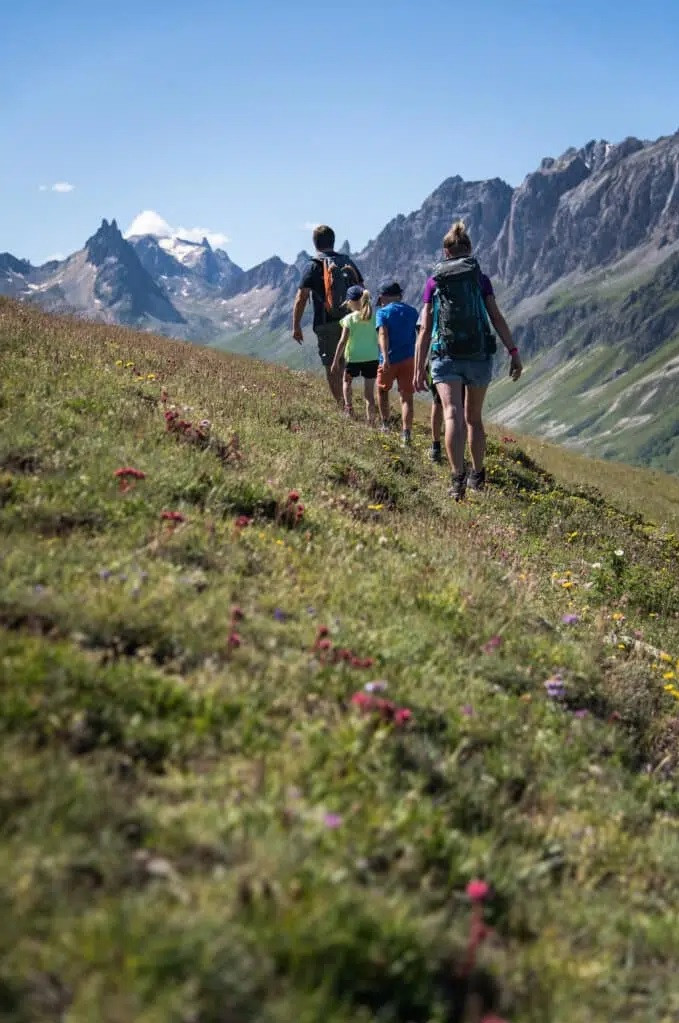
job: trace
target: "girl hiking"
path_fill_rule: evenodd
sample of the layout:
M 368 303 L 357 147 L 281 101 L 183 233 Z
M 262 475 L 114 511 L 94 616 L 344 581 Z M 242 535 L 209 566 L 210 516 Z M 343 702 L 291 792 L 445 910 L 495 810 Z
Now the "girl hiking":
M 346 304 L 350 311 L 341 321 L 342 333 L 332 365 L 332 373 L 340 368 L 342 356 L 345 360 L 345 369 L 343 381 L 344 415 L 353 416 L 352 395 L 352 383 L 354 378 L 362 376 L 364 381 L 364 392 L 367 423 L 373 426 L 375 421 L 375 381 L 377 376 L 379 351 L 377 340 L 375 319 L 370 293 L 360 285 L 353 285 L 347 289 Z

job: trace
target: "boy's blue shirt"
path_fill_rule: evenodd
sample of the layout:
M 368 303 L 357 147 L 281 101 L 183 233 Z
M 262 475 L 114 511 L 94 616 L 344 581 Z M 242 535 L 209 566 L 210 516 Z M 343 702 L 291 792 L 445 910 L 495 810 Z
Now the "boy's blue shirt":
M 417 310 L 409 304 L 398 301 L 394 301 L 385 306 L 378 308 L 376 312 L 376 325 L 378 329 L 382 326 L 387 327 L 389 345 L 388 352 L 390 363 L 397 363 L 413 357 L 415 352 L 416 338 L 416 326 L 418 318 Z M 382 364 L 383 357 L 380 349 L 379 360 Z

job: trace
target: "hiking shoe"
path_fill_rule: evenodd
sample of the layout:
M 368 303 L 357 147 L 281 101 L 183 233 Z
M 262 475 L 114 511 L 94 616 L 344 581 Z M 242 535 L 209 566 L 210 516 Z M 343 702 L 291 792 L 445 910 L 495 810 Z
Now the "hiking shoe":
M 465 498 L 467 476 L 466 471 L 452 476 L 452 484 L 448 491 L 448 496 L 450 496 L 457 502 L 461 501 Z
M 389 423 L 385 421 L 383 421 L 380 426 L 379 428 L 381 433 L 386 433 L 391 432 L 391 428 Z
M 407 447 L 411 445 L 411 430 L 403 430 L 401 433 L 401 447 Z
M 485 488 L 486 477 L 485 468 L 478 470 L 472 470 L 469 475 L 467 485 L 470 491 L 479 492 L 483 491 Z
M 352 406 L 344 405 L 343 410 L 343 415 L 348 418 L 353 418 L 353 410 Z
M 433 442 L 429 451 L 429 457 L 432 462 L 437 464 L 441 463 L 442 459 L 442 453 L 441 446 L 440 442 Z

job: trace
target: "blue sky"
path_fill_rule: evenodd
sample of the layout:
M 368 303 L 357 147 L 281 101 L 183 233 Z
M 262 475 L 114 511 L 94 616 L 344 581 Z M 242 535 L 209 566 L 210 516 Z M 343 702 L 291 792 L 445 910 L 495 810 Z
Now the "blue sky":
M 310 243 L 308 225 L 325 220 L 358 250 L 395 214 L 415 209 L 444 178 L 457 173 L 469 179 L 499 176 L 515 185 L 545 157 L 595 138 L 656 137 L 679 129 L 678 0 L 571 0 L 566 6 L 543 0 L 489 0 L 476 6 L 456 0 L 371 0 L 324 4 L 322 0 L 291 0 L 287 4 L 228 0 L 117 0 L 114 4 L 79 0 L 2 2 L 0 71 L 0 249 L 38 261 L 79 248 L 104 217 L 115 217 L 124 230 L 141 210 L 155 210 L 173 227 L 208 229 L 240 264 L 248 267 L 276 252 L 288 261 Z

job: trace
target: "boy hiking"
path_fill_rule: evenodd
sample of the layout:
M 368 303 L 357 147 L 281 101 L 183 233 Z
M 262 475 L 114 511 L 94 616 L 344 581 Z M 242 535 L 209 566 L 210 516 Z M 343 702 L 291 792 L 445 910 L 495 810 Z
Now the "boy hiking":
M 402 426 L 401 437 L 402 446 L 410 446 L 413 417 L 413 381 L 416 338 L 417 310 L 402 301 L 402 289 L 396 281 L 389 281 L 380 285 L 376 320 L 380 353 L 377 377 L 378 401 L 383 430 L 389 430 L 389 392 L 396 381 L 401 401 Z
M 305 267 L 294 302 L 293 313 L 292 336 L 299 345 L 304 341 L 301 322 L 310 295 L 313 303 L 313 330 L 317 338 L 319 356 L 324 367 L 329 388 L 338 405 L 342 406 L 342 374 L 340 361 L 333 372 L 332 366 L 342 330 L 340 323 L 345 311 L 344 306 L 348 287 L 364 283 L 361 273 L 349 257 L 334 251 L 335 233 L 328 225 L 320 225 L 313 230 L 313 240 L 317 255 Z
M 366 411 L 366 419 L 369 425 L 375 425 L 375 381 L 377 376 L 379 351 L 377 342 L 375 321 L 370 293 L 360 285 L 353 285 L 348 289 L 346 304 L 350 311 L 341 321 L 342 332 L 331 369 L 332 373 L 339 372 L 343 357 L 345 361 L 343 384 L 344 413 L 349 416 L 353 416 L 352 393 L 352 380 L 362 375 L 364 382 L 364 392 Z
M 522 365 L 509 328 L 495 301 L 492 285 L 472 255 L 472 244 L 463 222 L 457 221 L 444 238 L 444 258 L 436 266 L 425 286 L 422 330 L 413 386 L 420 391 L 425 389 L 425 365 L 431 344 L 431 376 L 443 405 L 446 450 L 452 472 L 452 483 L 449 493 L 457 502 L 463 499 L 467 489 L 480 492 L 485 486 L 485 433 L 482 420 L 482 407 L 491 378 L 496 341 L 491 329 L 492 324 L 510 355 L 509 375 L 515 382 L 521 376 Z M 468 474 L 464 463 L 465 431 L 468 435 L 473 470 Z M 467 393 L 463 402 L 463 385 Z

